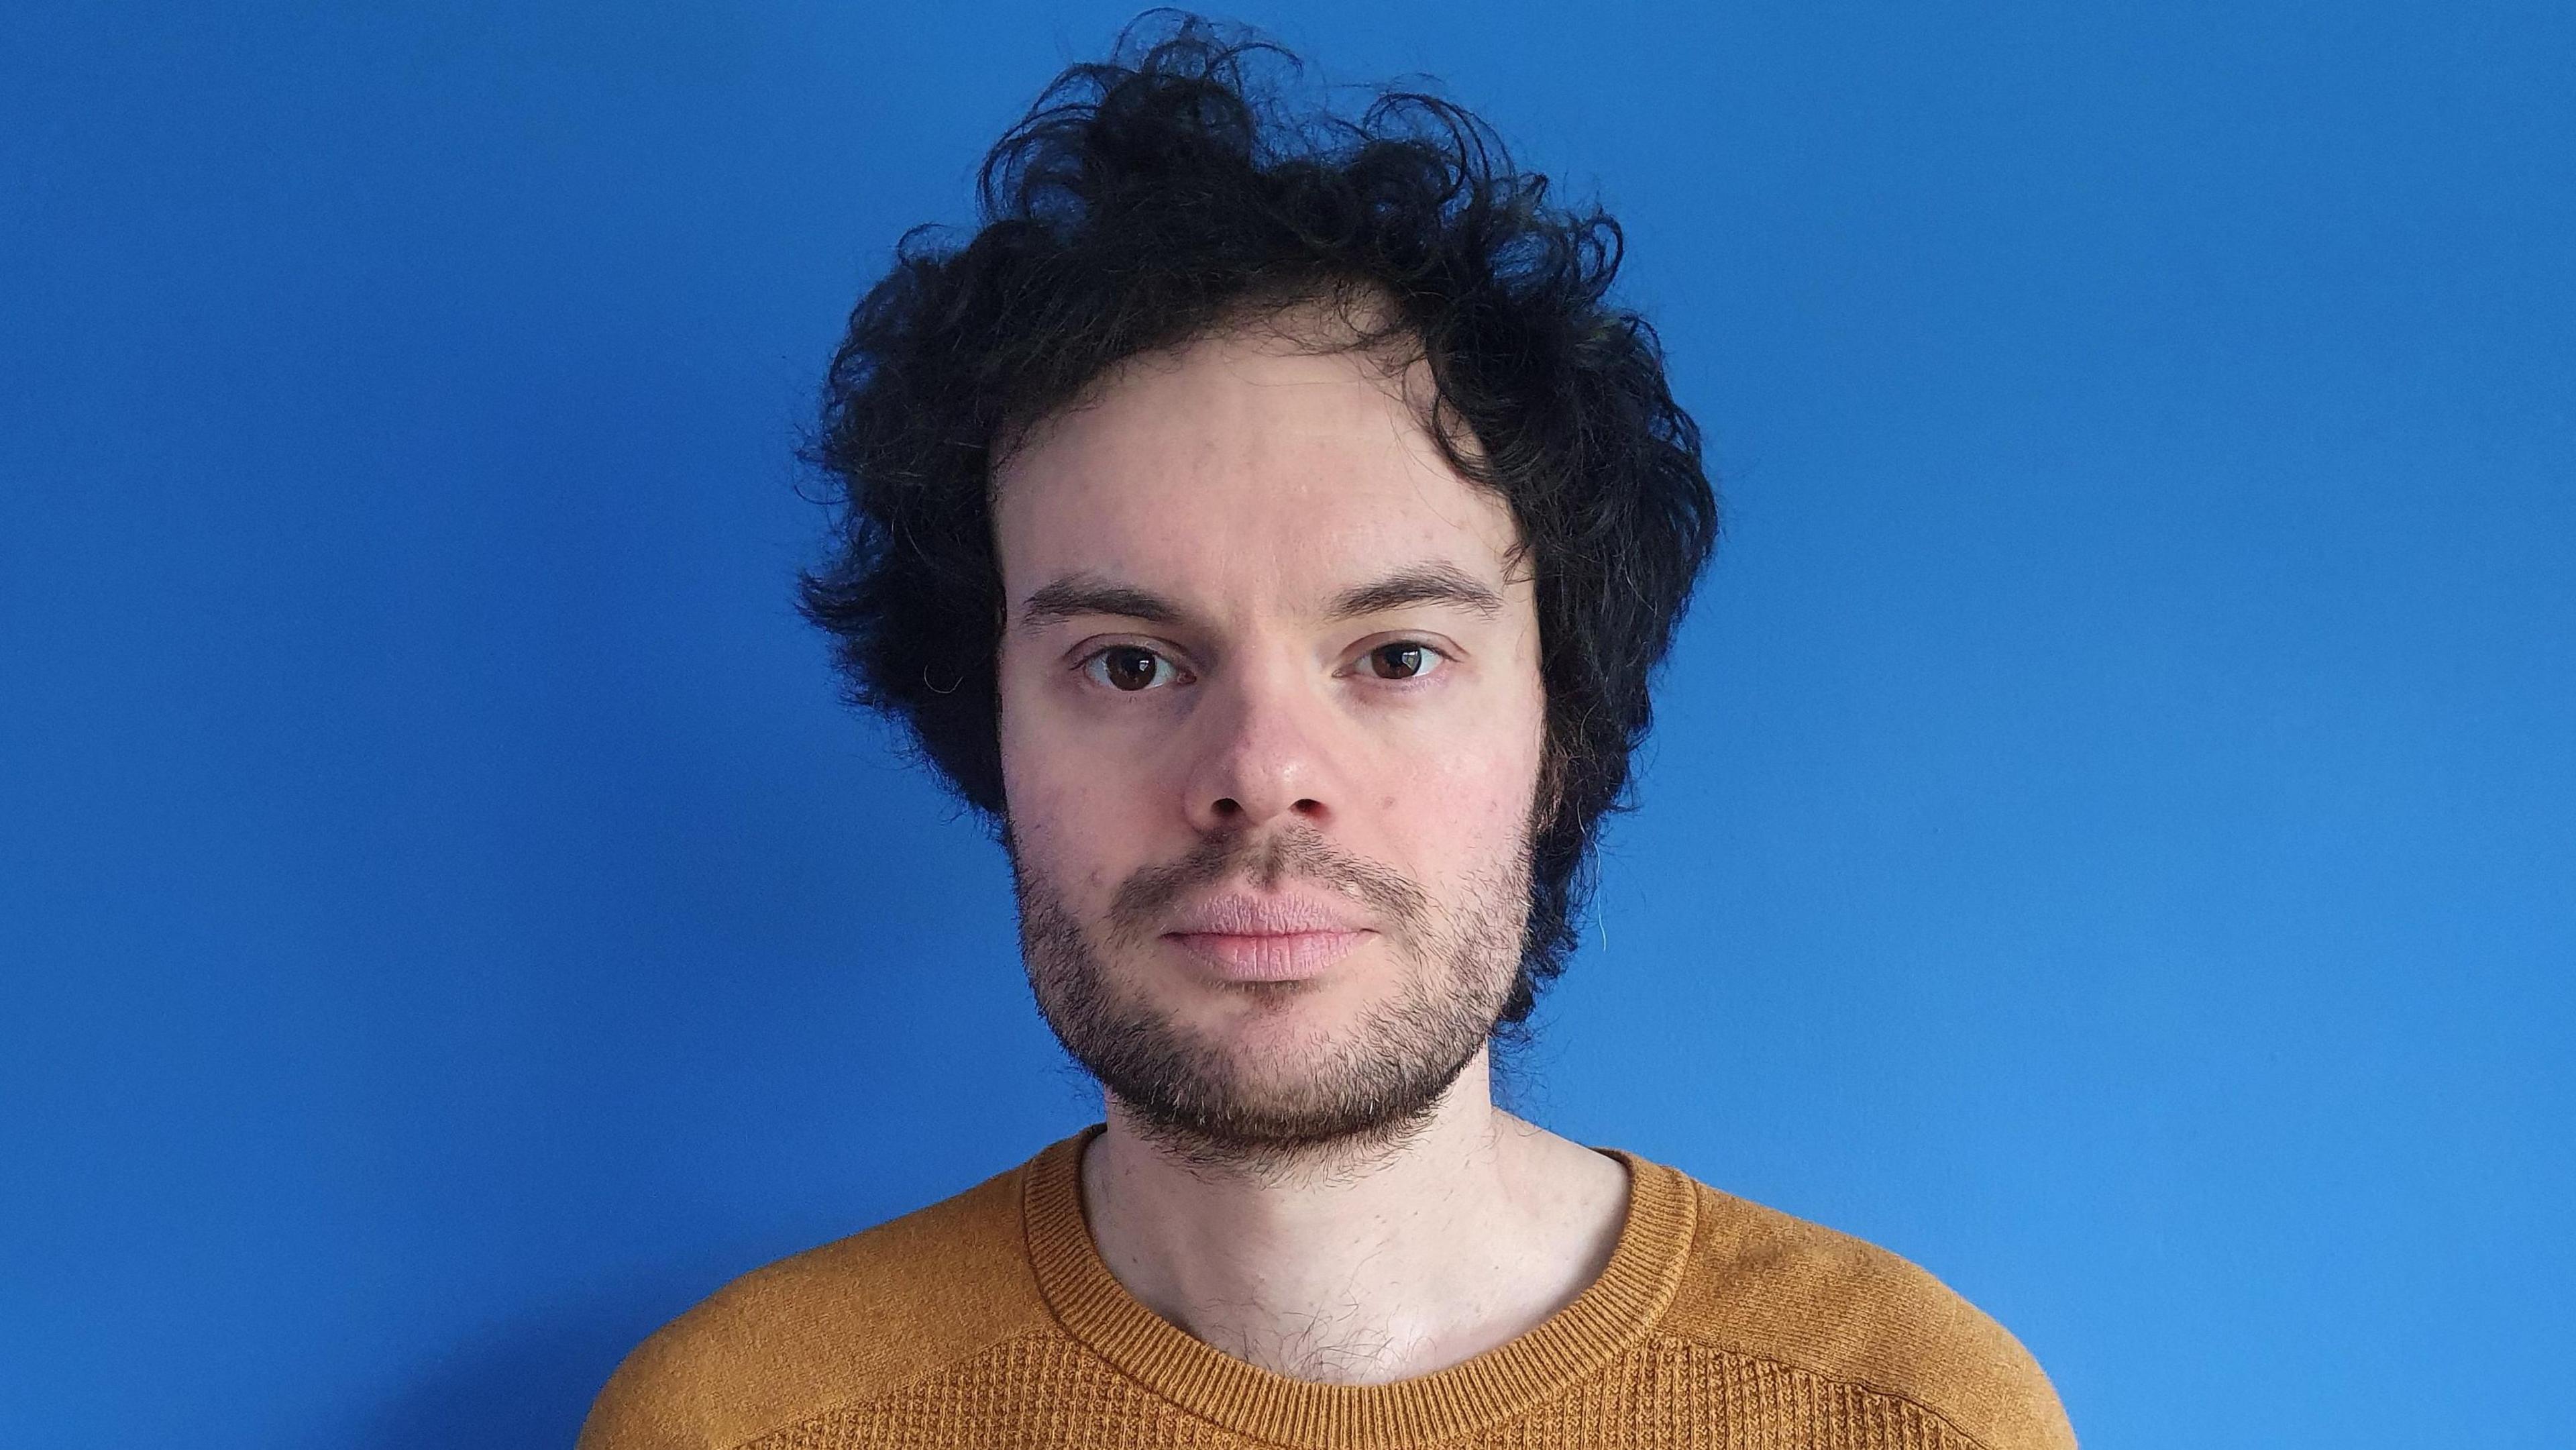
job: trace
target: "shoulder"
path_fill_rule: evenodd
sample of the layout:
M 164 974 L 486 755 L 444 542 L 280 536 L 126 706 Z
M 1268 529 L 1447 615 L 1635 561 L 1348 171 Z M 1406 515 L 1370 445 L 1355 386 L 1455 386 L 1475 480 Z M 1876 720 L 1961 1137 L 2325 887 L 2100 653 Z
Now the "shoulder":
M 881 1393 L 1049 1322 L 1024 1255 L 1020 1199 L 1021 1169 L 1014 1169 L 950 1199 L 865 1232 L 779 1261 L 737 1279 L 646 1340 L 628 1356 L 596 1400 L 582 1433 L 579 1450 L 729 1450 L 763 1433 Z
M 1695 1183 L 1698 1200 L 1689 1264 L 1665 1322 L 1667 1332 L 1712 1348 L 1763 1360 L 1858 1391 L 1903 1400 L 1937 1417 L 1987 1450 L 2073 1450 L 2074 1438 L 2056 1394 L 2035 1360 L 2009 1332 L 1923 1269 L 1873 1244 Z

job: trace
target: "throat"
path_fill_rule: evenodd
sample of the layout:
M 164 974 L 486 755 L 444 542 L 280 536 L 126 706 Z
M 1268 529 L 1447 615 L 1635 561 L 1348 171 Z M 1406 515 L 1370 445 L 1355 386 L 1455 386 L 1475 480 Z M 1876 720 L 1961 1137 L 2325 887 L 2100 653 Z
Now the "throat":
M 1508 1343 L 1571 1302 L 1607 1265 L 1625 1215 L 1627 1176 L 1617 1162 L 1498 1112 L 1486 1099 L 1471 1113 L 1445 1110 L 1400 1147 L 1349 1173 L 1281 1178 L 1207 1173 L 1157 1151 L 1150 1137 L 1122 1127 L 1114 1100 L 1108 1130 L 1090 1144 L 1081 1169 L 1086 1216 L 1101 1259 L 1124 1288 L 1156 1315 L 1225 1354 L 1293 1379 L 1336 1384 L 1380 1384 L 1434 1372 Z
M 1293 1379 L 1332 1384 L 1361 1385 L 1387 1383 L 1435 1371 L 1477 1353 L 1449 1353 L 1431 1326 L 1372 1321 L 1363 1305 L 1352 1302 L 1329 1311 L 1295 1310 L 1279 1306 L 1241 1306 L 1247 1312 L 1205 1324 L 1179 1323 L 1179 1327 L 1212 1346 L 1260 1368 Z

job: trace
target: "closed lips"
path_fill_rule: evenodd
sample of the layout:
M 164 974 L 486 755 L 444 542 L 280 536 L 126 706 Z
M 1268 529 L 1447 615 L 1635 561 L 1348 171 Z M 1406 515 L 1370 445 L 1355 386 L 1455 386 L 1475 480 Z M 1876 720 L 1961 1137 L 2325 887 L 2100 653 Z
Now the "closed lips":
M 1184 910 L 1163 935 L 1216 967 L 1221 976 L 1238 981 L 1285 981 L 1311 976 L 1337 960 L 1372 932 L 1342 910 L 1304 900 L 1227 896 Z

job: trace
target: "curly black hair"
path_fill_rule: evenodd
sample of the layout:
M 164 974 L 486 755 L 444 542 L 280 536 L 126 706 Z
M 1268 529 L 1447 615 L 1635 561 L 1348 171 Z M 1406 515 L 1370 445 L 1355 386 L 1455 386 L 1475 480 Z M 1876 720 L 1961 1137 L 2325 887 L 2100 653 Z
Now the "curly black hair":
M 1318 300 L 1355 303 L 1349 347 L 1399 345 L 1428 365 L 1437 392 L 1425 421 L 1453 467 L 1509 504 L 1535 579 L 1547 737 L 1523 958 L 1500 1024 L 1518 1029 L 1573 950 L 1601 817 L 1622 802 L 1650 716 L 1650 682 L 1717 538 L 1719 515 L 1693 419 L 1671 397 L 1657 336 L 1642 318 L 1605 300 L 1622 258 L 1622 232 L 1605 212 L 1553 204 L 1545 176 L 1518 171 L 1491 128 L 1458 105 L 1422 93 L 1383 91 L 1357 116 L 1286 100 L 1298 61 L 1279 46 L 1185 15 L 1153 13 L 1126 32 L 1108 61 L 1067 69 L 988 155 L 980 172 L 981 228 L 960 246 L 928 227 L 905 236 L 892 270 L 861 299 L 828 373 L 811 459 L 828 478 L 835 519 L 832 553 L 800 581 L 803 612 L 832 636 L 850 701 L 896 720 L 961 798 L 997 825 L 1007 819 L 997 732 L 996 662 L 1003 601 L 990 513 L 992 468 L 1016 440 L 1120 362 Z

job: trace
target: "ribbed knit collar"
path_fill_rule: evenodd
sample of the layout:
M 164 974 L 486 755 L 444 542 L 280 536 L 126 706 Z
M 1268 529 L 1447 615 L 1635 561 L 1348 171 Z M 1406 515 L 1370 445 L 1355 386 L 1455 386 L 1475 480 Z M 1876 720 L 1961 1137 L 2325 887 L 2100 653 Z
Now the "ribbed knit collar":
M 1526 1410 L 1596 1372 L 1643 1337 L 1663 1314 L 1681 1280 L 1695 1220 L 1696 1197 L 1688 1180 L 1676 1171 L 1617 1153 L 1629 1174 L 1629 1204 L 1613 1254 L 1600 1276 L 1573 1301 L 1522 1336 L 1450 1368 L 1391 1384 L 1354 1386 L 1296 1380 L 1256 1367 L 1199 1341 L 1155 1314 L 1118 1283 L 1093 1245 L 1082 1204 L 1079 1164 L 1097 1127 L 1044 1149 L 1024 1170 L 1023 1213 L 1029 1256 L 1043 1295 L 1064 1328 L 1116 1367 L 1193 1415 L 1253 1439 L 1317 1450 L 1360 1450 L 1420 1444 L 1469 1433 Z

